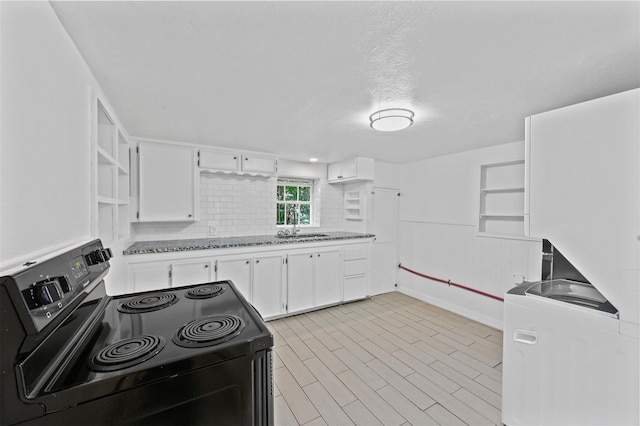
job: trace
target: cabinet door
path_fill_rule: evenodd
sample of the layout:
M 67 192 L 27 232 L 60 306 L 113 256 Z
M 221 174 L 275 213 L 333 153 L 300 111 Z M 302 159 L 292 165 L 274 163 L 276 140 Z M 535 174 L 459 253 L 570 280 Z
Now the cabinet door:
M 195 284 L 207 283 L 212 281 L 211 270 L 212 270 L 211 261 L 207 260 L 205 261 L 175 263 L 171 265 L 171 287 L 177 287 Z
M 232 281 L 245 298 L 250 302 L 252 302 L 251 286 L 251 267 L 252 259 L 249 257 L 245 257 L 241 258 L 234 258 L 217 260 L 217 269 L 216 280 L 228 280 Z
M 241 155 L 237 153 L 222 152 L 213 150 L 200 149 L 199 167 L 203 168 L 221 170 L 238 171 L 240 168 Z
M 275 316 L 283 313 L 284 256 L 280 255 L 257 257 L 254 260 L 253 273 L 253 305 L 264 318 Z
M 332 163 L 328 165 L 328 181 L 338 181 L 341 174 L 341 170 L 340 163 Z
M 132 292 L 139 292 L 165 289 L 170 287 L 169 270 L 169 263 L 154 262 L 152 263 L 138 264 L 130 265 L 129 274 L 129 281 Z
M 287 302 L 288 312 L 295 312 L 315 307 L 313 286 L 314 276 L 313 270 L 314 260 L 314 253 L 301 253 L 297 254 L 288 254 L 288 267 Z
M 329 164 L 328 169 L 328 181 L 332 182 L 337 182 L 356 178 L 358 170 L 357 167 L 356 160 L 354 159 L 337 163 Z
M 351 179 L 357 177 L 358 173 L 357 162 L 356 158 L 352 160 L 349 160 L 341 163 L 341 173 L 342 179 Z
M 319 252 L 315 254 L 314 277 L 315 306 L 321 306 L 340 302 L 342 299 L 342 284 L 341 255 L 339 250 L 333 251 Z
M 195 186 L 194 149 L 186 147 L 166 144 L 140 143 L 139 148 L 139 221 L 195 221 Z
M 242 159 L 242 170 L 248 172 L 252 172 L 274 174 L 276 173 L 276 160 L 272 158 L 258 157 L 256 156 L 244 155 Z

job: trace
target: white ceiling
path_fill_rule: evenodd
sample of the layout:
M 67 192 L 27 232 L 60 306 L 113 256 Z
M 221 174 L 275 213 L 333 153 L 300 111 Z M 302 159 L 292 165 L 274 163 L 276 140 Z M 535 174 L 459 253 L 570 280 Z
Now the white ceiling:
M 481 147 L 523 140 L 525 116 L 640 86 L 640 2 L 365 2 L 53 2 L 53 7 L 89 65 L 130 135 L 270 152 L 286 158 L 306 161 L 310 156 L 328 162 L 358 155 L 399 163 Z M 368 115 L 383 107 L 406 107 L 415 111 L 415 124 L 406 130 L 390 133 L 376 132 L 369 127 Z

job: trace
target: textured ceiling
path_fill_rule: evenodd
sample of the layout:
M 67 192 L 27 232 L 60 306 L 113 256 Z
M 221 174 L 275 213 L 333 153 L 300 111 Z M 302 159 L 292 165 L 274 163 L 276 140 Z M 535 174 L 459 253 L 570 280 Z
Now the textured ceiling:
M 314 156 L 326 163 L 358 155 L 399 163 L 475 148 L 523 140 L 525 116 L 640 86 L 640 2 L 158 2 L 56 2 L 52 5 L 93 72 L 128 132 L 137 136 L 278 153 L 283 158 L 305 160 Z M 403 107 L 415 110 L 415 125 L 398 133 L 375 132 L 368 125 L 368 115 L 383 107 Z

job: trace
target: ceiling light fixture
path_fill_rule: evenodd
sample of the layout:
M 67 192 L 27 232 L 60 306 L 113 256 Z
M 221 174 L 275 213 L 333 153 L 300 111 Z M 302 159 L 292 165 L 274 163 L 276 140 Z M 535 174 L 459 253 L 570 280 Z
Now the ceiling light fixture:
M 319 160 L 316 158 L 309 158 L 309 162 L 316 162 Z
M 371 122 L 370 127 L 376 130 L 383 131 L 396 131 L 412 126 L 414 114 L 411 110 L 400 108 L 394 108 L 392 109 L 383 109 L 372 114 L 369 118 Z

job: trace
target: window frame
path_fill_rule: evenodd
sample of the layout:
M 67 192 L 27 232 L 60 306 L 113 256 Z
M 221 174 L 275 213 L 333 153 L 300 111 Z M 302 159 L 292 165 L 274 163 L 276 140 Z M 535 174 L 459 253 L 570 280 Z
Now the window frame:
M 310 227 L 314 224 L 315 180 L 307 178 L 295 178 L 279 177 L 276 181 L 276 227 L 290 227 L 295 224 L 287 222 L 287 214 L 288 206 L 296 206 L 298 213 L 296 216 L 297 220 L 296 227 Z M 309 205 L 309 218 L 308 223 L 300 223 L 301 218 L 300 211 L 300 206 L 305 206 Z M 296 194 L 297 200 L 286 200 L 286 186 L 293 186 L 297 187 Z M 309 196 L 309 201 L 300 200 L 300 188 L 308 188 Z M 284 205 L 284 223 L 279 222 L 280 205 Z M 283 193 L 282 200 L 278 199 L 278 194 L 281 187 Z

